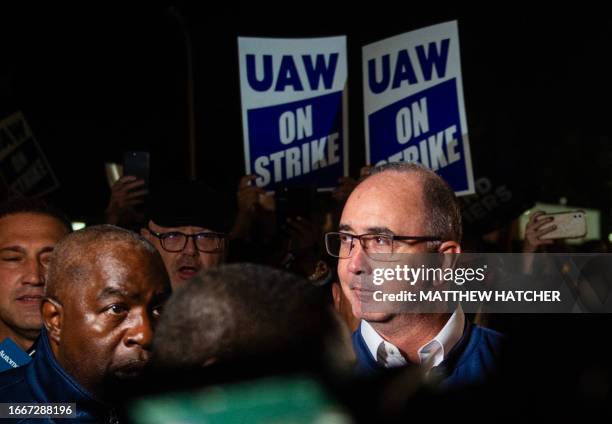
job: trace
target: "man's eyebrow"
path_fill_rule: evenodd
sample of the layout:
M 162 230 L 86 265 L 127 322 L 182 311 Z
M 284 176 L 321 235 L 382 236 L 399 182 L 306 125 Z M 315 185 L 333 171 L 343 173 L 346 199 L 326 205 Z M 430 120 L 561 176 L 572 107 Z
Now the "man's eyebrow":
M 25 254 L 26 252 L 27 254 L 26 249 L 20 246 L 17 245 L 13 246 L 5 246 L 7 247 L 0 248 L 0 252 L 6 252 L 4 251 L 11 252 L 20 253 Z M 51 252 L 54 250 L 54 246 L 44 246 L 37 254 Z
M 98 300 L 103 300 L 110 297 L 121 297 L 125 298 L 130 297 L 134 297 L 133 295 L 131 296 L 129 292 L 123 289 L 115 287 L 105 287 L 102 291 L 98 296 Z
M 181 232 L 180 230 L 173 228 L 168 227 L 164 227 L 159 230 L 155 230 L 147 228 L 147 230 L 162 234 L 167 233 Z
M 394 232 L 389 229 L 390 228 L 384 227 L 368 227 L 366 230 L 368 234 L 379 234 L 390 235 L 394 235 Z
M 350 225 L 346 224 L 340 224 L 338 228 L 339 231 L 354 231 Z
M 20 246 L 8 246 L 0 249 L 0 252 L 6 252 L 4 251 L 19 253 L 26 253 L 24 248 Z
M 198 231 L 192 234 L 194 235 L 205 234 L 218 234 L 218 232 L 206 229 L 199 231 Z

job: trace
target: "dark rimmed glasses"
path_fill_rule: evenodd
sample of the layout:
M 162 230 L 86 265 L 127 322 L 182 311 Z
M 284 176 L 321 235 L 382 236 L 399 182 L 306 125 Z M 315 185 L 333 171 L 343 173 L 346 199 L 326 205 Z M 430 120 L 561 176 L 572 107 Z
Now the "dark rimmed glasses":
M 163 233 L 159 233 L 147 228 L 148 231 L 154 236 L 158 238 L 163 249 L 169 252 L 175 253 L 181 251 L 186 247 L 187 243 L 190 238 L 194 240 L 196 248 L 199 252 L 208 253 L 218 253 L 224 250 L 225 244 L 226 234 L 213 232 L 202 232 L 194 234 L 185 234 L 181 232 L 174 231 Z
M 341 259 L 349 258 L 353 250 L 355 240 L 359 240 L 362 248 L 366 255 L 373 259 L 370 255 L 383 254 L 394 254 L 395 241 L 411 241 L 416 243 L 442 241 L 441 237 L 433 236 L 404 236 L 388 234 L 364 234 L 358 235 L 342 232 L 330 232 L 325 234 L 325 243 L 327 252 L 332 256 Z

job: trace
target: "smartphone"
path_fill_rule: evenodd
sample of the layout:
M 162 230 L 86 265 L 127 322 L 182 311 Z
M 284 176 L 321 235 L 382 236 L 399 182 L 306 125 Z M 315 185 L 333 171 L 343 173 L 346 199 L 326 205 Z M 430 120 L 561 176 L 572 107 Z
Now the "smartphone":
M 288 218 L 293 219 L 300 217 L 307 219 L 311 219 L 315 201 L 316 189 L 313 187 L 286 187 L 278 188 L 275 192 L 275 202 L 277 222 L 281 227 L 285 224 Z
M 555 230 L 540 237 L 542 239 L 580 238 L 586 236 L 587 231 L 586 222 L 586 213 L 580 210 L 565 212 L 547 214 L 540 216 L 538 220 L 553 217 L 551 224 L 557 227 Z
M 137 151 L 129 151 L 124 153 L 123 172 L 123 176 L 133 176 L 145 181 L 145 187 L 149 187 L 150 161 L 149 152 Z

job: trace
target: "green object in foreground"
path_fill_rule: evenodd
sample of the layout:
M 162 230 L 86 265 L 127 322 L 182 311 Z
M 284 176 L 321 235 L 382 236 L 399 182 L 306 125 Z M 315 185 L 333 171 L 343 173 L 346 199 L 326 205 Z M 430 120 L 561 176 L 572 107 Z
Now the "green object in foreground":
M 310 423 L 345 424 L 351 421 L 330 398 L 316 381 L 306 378 L 266 378 L 247 382 L 233 384 L 213 386 L 197 392 L 171 394 L 139 400 L 130 408 L 130 417 L 137 424 L 208 423 L 212 424 L 227 423 L 295 424 Z

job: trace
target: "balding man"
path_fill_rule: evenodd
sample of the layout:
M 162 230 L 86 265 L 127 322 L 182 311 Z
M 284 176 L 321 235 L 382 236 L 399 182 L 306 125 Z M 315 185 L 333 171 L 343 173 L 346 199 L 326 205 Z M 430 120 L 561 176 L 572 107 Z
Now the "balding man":
M 449 388 L 481 383 L 488 380 L 496 371 L 501 335 L 494 331 L 473 325 L 466 319 L 460 307 L 451 314 L 433 313 L 394 313 L 373 307 L 372 293 L 363 284 L 373 273 L 372 261 L 381 255 L 432 253 L 456 254 L 461 252 L 461 215 L 452 189 L 434 172 L 418 164 L 395 163 L 375 168 L 352 192 L 345 205 L 337 232 L 326 234 L 326 244 L 329 254 L 338 258 L 338 272 L 343 292 L 349 300 L 354 314 L 362 322 L 352 337 L 361 372 L 373 372 L 377 369 L 399 367 L 414 363 L 419 364 L 428 372 L 436 368 L 436 375 L 442 375 L 442 386 Z
M 109 405 L 119 382 L 138 375 L 149 361 L 154 326 L 160 314 L 162 305 L 170 292 L 169 280 L 160 256 L 153 246 L 137 234 L 112 226 L 95 226 L 73 233 L 57 245 L 51 259 L 45 297 L 42 306 L 43 329 L 37 344 L 37 353 L 28 365 L 0 374 L 0 402 L 76 403 L 77 418 L 83 422 L 113 422 L 114 411 Z

